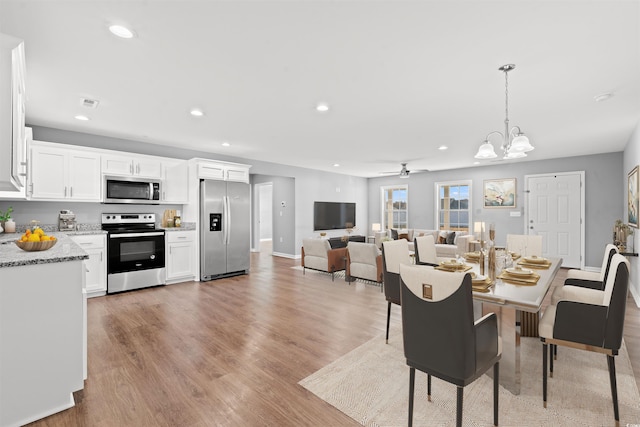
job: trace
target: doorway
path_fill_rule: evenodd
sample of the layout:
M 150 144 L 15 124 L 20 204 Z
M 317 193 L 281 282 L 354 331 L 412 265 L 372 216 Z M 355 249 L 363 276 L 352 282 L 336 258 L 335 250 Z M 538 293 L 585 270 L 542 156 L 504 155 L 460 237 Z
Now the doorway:
M 272 240 L 273 238 L 273 208 L 272 204 L 273 198 L 273 183 L 261 183 L 255 185 L 257 196 L 257 201 L 258 207 L 257 211 L 258 215 L 257 228 L 257 235 L 259 239 L 259 244 L 258 251 L 271 254 L 273 250 Z
M 585 251 L 585 225 L 583 219 L 585 215 L 585 200 L 584 171 L 572 172 L 554 173 L 525 176 L 526 207 L 525 212 L 525 234 L 535 234 L 543 236 L 543 257 L 561 257 L 563 261 L 563 267 L 584 269 Z

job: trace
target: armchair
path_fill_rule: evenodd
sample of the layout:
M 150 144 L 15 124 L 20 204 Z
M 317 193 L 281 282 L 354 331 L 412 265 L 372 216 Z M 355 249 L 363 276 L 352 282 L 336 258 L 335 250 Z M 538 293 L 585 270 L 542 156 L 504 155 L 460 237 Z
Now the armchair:
M 371 281 L 382 284 L 383 278 L 382 255 L 374 243 L 367 243 L 349 242 L 347 249 L 347 253 L 346 274 L 348 278 L 358 278 Z
M 547 403 L 547 346 L 564 346 L 606 354 L 607 358 L 615 421 L 619 423 L 619 416 L 614 356 L 618 354 L 622 342 L 625 312 L 629 281 L 629 261 L 621 254 L 613 254 L 604 289 L 600 290 L 568 285 L 564 287 L 563 299 L 559 300 L 556 305 L 549 305 L 540 320 L 539 333 L 543 346 L 543 401 L 545 408 Z M 550 372 L 553 376 L 553 357 L 551 357 Z
M 334 273 L 345 269 L 346 251 L 346 247 L 340 248 L 332 249 L 328 240 L 315 238 L 307 238 L 303 240 L 303 245 L 301 255 L 301 264 L 303 268 L 303 275 L 307 268 L 320 271 L 331 273 L 332 281 L 334 280 Z
M 431 401 L 431 375 L 457 386 L 457 403 L 456 420 L 457 426 L 462 426 L 463 388 L 474 381 L 493 366 L 493 404 L 494 425 L 498 426 L 498 401 L 499 361 L 501 357 L 501 340 L 498 334 L 497 316 L 493 312 L 474 322 L 471 276 L 466 273 L 455 273 L 439 271 L 425 266 L 400 265 L 401 287 L 402 321 L 405 357 L 410 368 L 409 401 L 409 426 L 412 426 L 415 374 L 416 369 L 428 374 L 428 400 Z

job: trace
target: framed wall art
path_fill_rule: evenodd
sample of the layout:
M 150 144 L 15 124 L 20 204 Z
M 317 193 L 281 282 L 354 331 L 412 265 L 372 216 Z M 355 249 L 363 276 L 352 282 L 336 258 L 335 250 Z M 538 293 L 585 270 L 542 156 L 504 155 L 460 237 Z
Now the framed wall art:
M 638 228 L 639 195 L 638 193 L 639 181 L 638 165 L 629 172 L 628 177 L 628 225 Z
M 514 178 L 505 179 L 485 180 L 483 185 L 484 207 L 487 208 L 516 208 L 516 179 Z

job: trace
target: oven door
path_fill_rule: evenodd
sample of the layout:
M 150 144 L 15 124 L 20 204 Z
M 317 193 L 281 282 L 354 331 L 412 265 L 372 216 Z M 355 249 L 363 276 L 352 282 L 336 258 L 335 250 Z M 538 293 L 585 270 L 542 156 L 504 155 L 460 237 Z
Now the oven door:
M 151 269 L 160 268 L 165 268 L 165 236 L 164 231 L 149 232 L 109 233 L 108 250 L 108 262 L 107 269 L 109 274 Z

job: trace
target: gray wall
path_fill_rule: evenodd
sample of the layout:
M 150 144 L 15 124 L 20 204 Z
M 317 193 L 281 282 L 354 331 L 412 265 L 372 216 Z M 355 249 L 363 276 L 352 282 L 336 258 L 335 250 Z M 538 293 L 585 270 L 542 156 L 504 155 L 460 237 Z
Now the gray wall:
M 255 191 L 255 184 L 266 183 L 272 183 L 272 238 L 273 252 L 277 254 L 286 254 L 290 255 L 295 254 L 295 202 L 295 189 L 296 183 L 294 178 L 257 174 L 251 175 L 252 191 Z M 257 210 L 258 207 L 254 203 L 252 223 L 254 225 L 252 229 L 252 240 L 254 248 L 258 248 L 260 236 L 256 235 L 256 223 L 259 217 Z M 285 202 L 285 207 L 282 206 L 282 202 Z
M 250 174 L 264 175 L 291 178 L 295 180 L 295 190 L 292 198 L 290 194 L 276 195 L 274 187 L 274 198 L 278 203 L 283 200 L 291 199 L 291 204 L 287 204 L 289 227 L 282 229 L 282 236 L 273 239 L 278 241 L 283 238 L 282 253 L 299 257 L 303 237 L 313 236 L 313 201 L 318 201 L 356 202 L 356 234 L 368 234 L 368 210 L 367 179 L 335 173 L 331 173 L 272 163 L 250 160 L 213 153 L 190 150 L 142 142 L 36 126 L 31 126 L 36 140 L 153 155 L 181 159 L 197 157 L 248 164 L 252 165 Z M 39 206 L 31 206 L 34 202 L 0 202 L 0 209 L 10 205 L 17 207 L 24 211 L 29 210 L 35 215 L 46 216 L 53 209 L 57 215 L 59 208 L 52 209 L 50 202 L 43 202 Z M 76 203 L 76 209 L 70 207 L 74 212 L 92 219 L 98 218 L 87 222 L 99 222 L 99 213 L 106 206 Z M 331 236 L 343 235 L 344 231 L 337 230 L 327 233 Z M 164 205 L 159 208 L 161 213 L 166 209 L 179 207 Z M 72 204 L 64 204 L 63 210 Z M 28 208 L 22 204 L 29 204 Z M 293 222 L 293 231 L 290 227 Z M 154 210 L 144 210 L 150 212 Z
M 412 174 L 408 180 L 395 177 L 371 178 L 368 185 L 369 205 L 369 218 L 371 222 L 380 222 L 380 187 L 388 185 L 409 184 L 409 228 L 436 229 L 435 208 L 435 182 L 466 180 L 472 180 L 472 221 L 483 221 L 496 223 L 496 243 L 502 244 L 506 243 L 506 234 L 524 234 L 524 175 L 574 171 L 585 171 L 585 207 L 586 213 L 585 224 L 586 236 L 585 249 L 586 255 L 585 266 L 599 268 L 601 264 L 603 249 L 606 244 L 611 242 L 611 230 L 616 219 L 623 218 L 619 207 L 624 205 L 623 197 L 626 190 L 626 180 L 624 188 L 620 184 L 620 171 L 623 167 L 623 152 L 574 157 L 541 161 L 505 163 L 471 168 Z M 486 209 L 482 207 L 483 196 L 482 189 L 484 179 L 516 178 L 517 186 L 517 210 L 521 212 L 522 217 L 510 217 L 511 209 Z
M 636 166 L 640 164 L 640 123 L 631 136 L 624 151 L 624 158 L 623 165 L 617 175 L 618 183 L 624 189 L 624 200 L 618 215 L 624 222 L 628 221 L 627 205 L 628 201 L 627 193 L 628 177 L 628 173 Z M 638 257 L 629 257 L 630 265 L 630 271 L 631 291 L 634 296 L 637 305 L 640 306 L 640 280 L 638 280 L 640 272 L 640 263 Z M 639 245 L 640 241 L 639 230 L 635 229 L 634 235 L 632 236 L 634 244 L 634 249 L 637 253 L 640 249 Z

